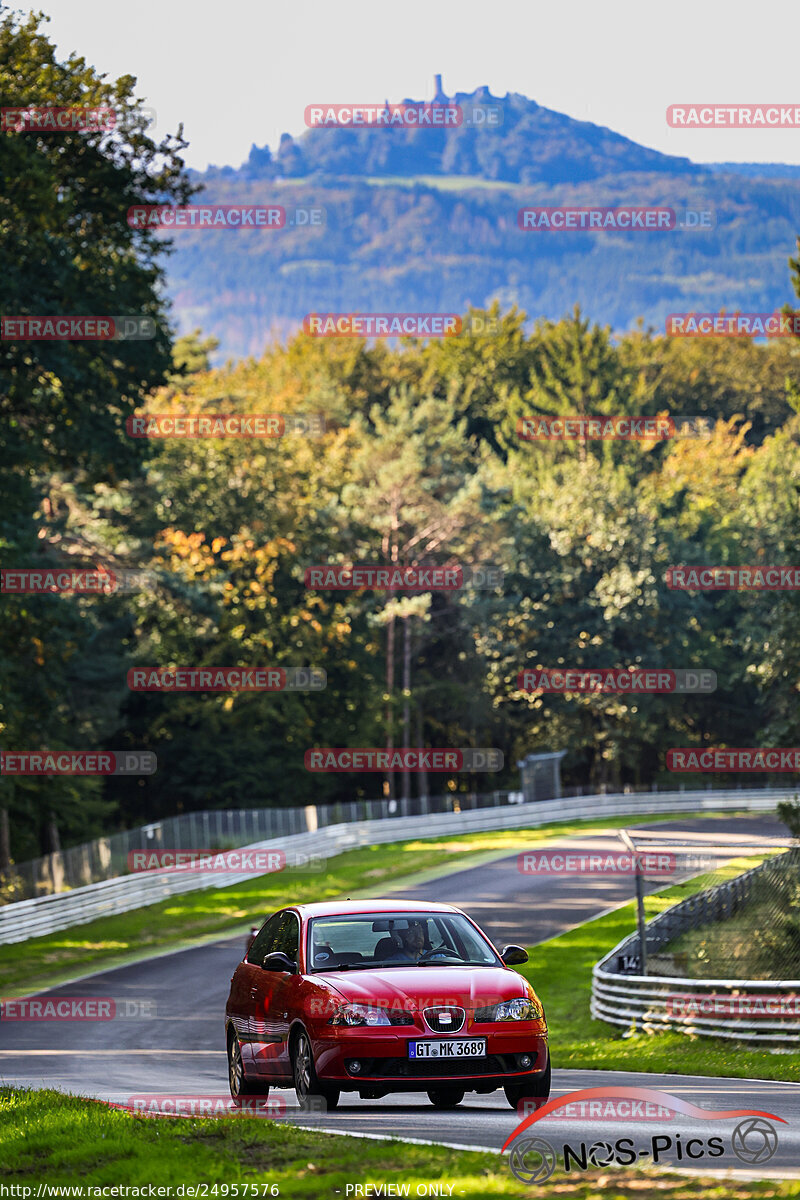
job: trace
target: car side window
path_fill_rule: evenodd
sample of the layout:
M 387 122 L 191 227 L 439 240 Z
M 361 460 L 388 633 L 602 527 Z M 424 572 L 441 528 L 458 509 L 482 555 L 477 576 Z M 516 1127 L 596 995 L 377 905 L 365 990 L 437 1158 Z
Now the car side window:
M 276 949 L 276 936 L 282 920 L 287 914 L 283 913 L 276 913 L 269 919 L 256 936 L 247 954 L 247 961 L 252 964 L 261 966 L 265 956 Z
M 290 912 L 281 913 L 281 921 L 276 934 L 275 943 L 272 949 L 284 953 L 293 962 L 298 963 L 299 937 L 299 922 L 296 915 Z

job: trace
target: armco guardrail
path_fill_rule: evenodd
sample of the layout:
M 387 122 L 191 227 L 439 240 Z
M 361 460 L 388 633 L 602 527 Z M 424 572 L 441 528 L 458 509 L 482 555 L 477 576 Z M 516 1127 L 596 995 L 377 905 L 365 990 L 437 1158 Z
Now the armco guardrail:
M 312 831 L 327 825 L 386 819 L 396 815 L 427 817 L 431 813 L 450 812 L 460 806 L 464 808 L 488 807 L 523 801 L 522 792 L 493 791 L 489 793 L 433 795 L 412 800 L 364 799 L 328 804 L 250 809 L 226 809 L 185 813 L 60 850 L 38 858 L 15 863 L 0 872 L 0 904 L 72 890 L 128 874 L 128 854 L 139 851 L 198 849 L 228 850 L 249 846 L 269 840 Z
M 622 973 L 618 968 L 620 958 L 639 958 L 640 944 L 638 932 L 625 938 L 593 968 L 591 1015 L 616 1026 L 652 1032 L 675 1029 L 689 1034 L 796 1046 L 800 1037 L 800 980 L 693 979 L 669 975 L 641 975 Z M 776 872 L 800 874 L 800 851 L 792 849 L 726 882 L 674 905 L 646 924 L 645 937 L 648 960 L 682 933 L 707 923 L 732 917 L 747 905 L 757 884 L 767 882 Z M 758 997 L 764 997 L 760 1006 L 766 1015 L 754 1015 Z
M 128 874 L 128 854 L 139 851 L 198 849 L 225 850 L 247 847 L 273 839 L 313 831 L 325 826 L 412 816 L 425 820 L 431 815 L 561 797 L 584 797 L 584 788 L 560 790 L 557 779 L 539 779 L 522 764 L 523 791 L 494 790 L 486 793 L 453 793 L 393 799 L 367 799 L 298 806 L 198 811 L 162 818 L 148 824 L 95 839 L 27 861 L 16 862 L 0 870 L 0 905 L 68 891 Z M 649 788 L 625 788 L 625 794 L 658 792 L 657 784 Z M 528 756 L 527 764 L 532 758 L 560 762 L 560 754 Z
M 473 831 L 538 827 L 554 822 L 631 814 L 635 817 L 638 806 L 642 816 L 663 813 L 744 809 L 771 811 L 779 800 L 795 794 L 797 789 L 765 790 L 748 791 L 673 792 L 640 796 L 621 794 L 524 803 L 462 812 L 345 823 L 258 844 L 244 849 L 281 849 L 290 855 L 315 855 L 328 858 L 360 846 L 375 845 L 416 838 L 427 839 Z M 62 893 L 16 902 L 0 908 L 0 944 L 22 941 L 110 915 L 154 904 L 171 896 L 193 890 L 225 887 L 255 876 L 251 874 L 197 875 L 154 871 L 130 875 Z

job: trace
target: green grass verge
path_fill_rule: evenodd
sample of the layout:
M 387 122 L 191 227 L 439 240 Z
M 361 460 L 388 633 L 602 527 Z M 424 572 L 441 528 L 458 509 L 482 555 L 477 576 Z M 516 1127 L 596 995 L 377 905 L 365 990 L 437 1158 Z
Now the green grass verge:
M 417 1185 L 439 1184 L 444 1195 L 475 1200 L 496 1197 L 529 1198 L 536 1193 L 516 1180 L 499 1154 L 461 1151 L 441 1147 L 343 1137 L 252 1118 L 207 1120 L 136 1118 L 91 1101 L 48 1091 L 31 1092 L 0 1088 L 0 1160 L 4 1185 L 36 1187 L 40 1183 L 81 1187 L 76 1195 L 91 1200 L 90 1187 L 208 1185 L 207 1196 L 233 1196 L 233 1186 L 248 1184 L 247 1195 L 269 1196 L 272 1186 L 281 1197 L 344 1200 L 347 1185 L 363 1184 L 408 1186 L 408 1195 L 417 1195 Z M 599 1170 L 573 1175 L 556 1174 L 547 1182 L 548 1193 L 575 1200 L 593 1200 L 601 1194 L 615 1200 L 771 1200 L 788 1200 L 800 1196 L 800 1183 L 792 1181 L 740 1181 L 626 1170 L 612 1172 Z
M 519 969 L 537 989 L 545 1006 L 551 1038 L 551 1054 L 553 1067 L 756 1078 L 800 1082 L 800 1053 L 777 1053 L 736 1042 L 689 1035 L 675 1031 L 632 1034 L 590 1017 L 592 969 L 596 962 L 636 928 L 635 904 L 631 903 L 529 950 L 530 963 Z M 648 920 L 685 897 L 754 866 L 753 858 L 735 860 L 722 871 L 690 880 L 646 897 L 645 908 Z
M 228 935 L 244 935 L 251 924 L 261 923 L 265 916 L 284 904 L 325 900 L 362 893 L 377 897 L 389 888 L 421 882 L 427 875 L 465 869 L 488 859 L 542 844 L 559 837 L 619 828 L 635 822 L 673 819 L 672 815 L 650 818 L 642 813 L 582 822 L 566 822 L 535 829 L 483 832 L 448 838 L 422 839 L 356 849 L 329 859 L 325 874 L 301 874 L 290 871 L 255 878 L 225 889 L 208 889 L 187 893 L 132 912 L 114 915 L 20 943 L 0 946 L 0 977 L 3 997 L 12 998 L 65 982 L 90 972 L 119 965 L 131 960 Z M 684 816 L 709 816 L 701 812 Z

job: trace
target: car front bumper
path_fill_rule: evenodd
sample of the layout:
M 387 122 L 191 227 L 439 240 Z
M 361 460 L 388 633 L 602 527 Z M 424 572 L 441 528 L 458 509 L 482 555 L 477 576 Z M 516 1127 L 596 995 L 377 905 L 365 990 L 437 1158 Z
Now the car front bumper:
M 444 1082 L 463 1083 L 466 1087 L 489 1091 L 507 1084 L 518 1084 L 541 1075 L 548 1065 L 548 1033 L 530 1027 L 539 1023 L 525 1022 L 527 1028 L 522 1029 L 474 1027 L 468 1034 L 454 1035 L 453 1041 L 465 1037 L 486 1039 L 486 1055 L 481 1057 L 424 1059 L 413 1059 L 408 1057 L 408 1042 L 420 1040 L 446 1041 L 451 1039 L 417 1029 L 404 1029 L 401 1037 L 396 1034 L 388 1036 L 383 1030 L 339 1029 L 334 1037 L 322 1036 L 315 1042 L 316 1071 L 320 1080 L 334 1084 L 344 1091 L 386 1085 L 388 1090 L 425 1090 L 427 1086 Z M 519 1061 L 525 1057 L 530 1060 L 529 1065 Z

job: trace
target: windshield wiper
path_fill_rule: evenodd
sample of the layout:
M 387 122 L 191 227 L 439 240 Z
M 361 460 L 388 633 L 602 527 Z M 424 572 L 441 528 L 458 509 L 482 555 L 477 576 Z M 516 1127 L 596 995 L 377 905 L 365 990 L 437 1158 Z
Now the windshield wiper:
M 413 964 L 420 967 L 433 966 L 493 966 L 497 964 L 474 961 L 454 960 L 442 962 L 429 959 Z
M 324 973 L 332 971 L 344 971 L 364 969 L 374 969 L 377 964 L 369 963 L 354 963 L 350 964 L 341 964 L 333 966 L 317 968 L 314 973 Z

